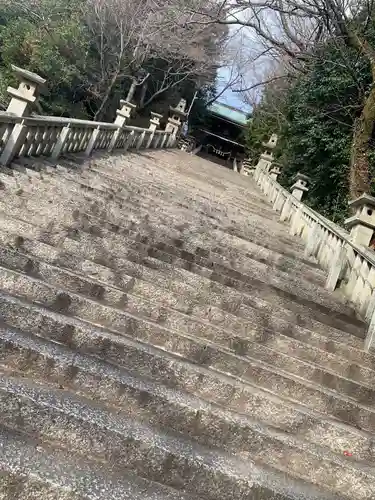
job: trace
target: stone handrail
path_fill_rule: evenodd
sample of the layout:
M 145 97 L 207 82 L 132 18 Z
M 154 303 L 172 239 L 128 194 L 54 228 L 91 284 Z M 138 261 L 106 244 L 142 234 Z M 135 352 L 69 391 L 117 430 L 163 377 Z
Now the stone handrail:
M 153 147 L 172 147 L 172 134 L 167 131 L 157 131 L 124 125 L 120 126 L 113 123 L 99 122 L 66 118 L 41 116 L 21 117 L 12 115 L 8 113 L 0 113 L 0 163 L 6 165 L 10 163 L 14 157 L 28 157 L 49 156 L 56 160 L 61 154 L 85 152 L 88 156 L 95 150 L 111 150 L 120 149 L 124 151 L 134 148 L 138 150 Z
M 134 127 L 126 124 L 136 106 L 132 103 L 125 100 L 120 100 L 120 108 L 116 110 L 116 117 L 113 123 L 101 122 L 71 118 L 61 117 L 31 115 L 32 108 L 37 101 L 40 93 L 40 87 L 45 84 L 45 79 L 34 73 L 12 65 L 13 72 L 19 81 L 19 88 L 8 87 L 7 91 L 11 98 L 6 112 L 0 112 L 0 165 L 9 165 L 16 157 L 30 157 L 47 156 L 55 160 L 61 155 L 65 154 L 84 152 L 88 157 L 94 150 L 106 150 L 110 152 L 116 149 L 124 151 L 129 149 L 168 148 L 176 146 L 178 134 L 182 119 L 186 117 L 185 109 L 186 101 L 182 99 L 177 107 L 169 109 L 172 114 L 169 118 L 165 130 L 159 130 L 161 115 L 152 111 L 149 128 Z
M 375 345 L 375 253 L 365 247 L 354 242 L 349 232 L 329 220 L 301 202 L 279 184 L 269 173 L 267 168 L 260 166 L 254 171 L 254 178 L 260 188 L 272 204 L 275 211 L 280 212 L 280 220 L 290 223 L 290 233 L 301 237 L 305 243 L 305 257 L 315 257 L 321 267 L 327 271 L 326 289 L 333 291 L 337 288 L 341 290 L 355 309 L 360 317 L 370 324 L 365 342 L 365 350 Z

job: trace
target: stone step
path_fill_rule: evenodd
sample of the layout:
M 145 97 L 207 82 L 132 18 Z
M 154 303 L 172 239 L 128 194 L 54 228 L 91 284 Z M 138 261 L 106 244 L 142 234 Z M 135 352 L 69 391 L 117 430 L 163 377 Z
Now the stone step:
M 318 280 L 318 284 L 323 282 L 322 273 L 318 274 L 317 275 L 316 270 L 307 269 L 309 270 L 302 272 L 302 276 L 308 275 L 307 276 L 307 277 L 310 281 L 314 281 Z M 281 264 L 281 269 L 289 268 L 293 266 L 292 261 L 284 258 L 282 263 Z M 59 177 L 54 180 L 58 183 L 59 187 L 61 184 L 61 178 Z M 79 186 L 79 195 L 82 196 L 81 185 L 80 183 Z M 132 208 L 133 204 L 128 204 L 128 208 Z M 161 229 L 159 224 L 158 231 L 159 233 Z M 149 213 L 149 209 L 144 212 Z M 77 179 L 81 180 L 80 177 Z M 123 216 L 123 211 L 122 214 Z
M 240 261 L 236 262 L 235 256 L 232 249 L 231 252 L 230 259 L 225 257 L 225 248 L 223 252 L 219 251 L 215 257 L 216 252 L 209 251 L 210 246 L 206 249 L 202 249 L 198 246 L 193 245 L 189 245 L 188 240 L 186 244 L 185 252 L 190 248 L 192 253 L 198 250 L 206 253 L 210 253 L 219 263 L 221 262 L 225 265 L 229 264 L 227 263 L 234 264 L 236 268 L 240 262 L 239 270 L 242 267 L 246 268 L 250 270 L 255 266 L 259 267 L 258 272 L 262 275 L 267 274 L 268 265 L 263 264 L 259 263 L 252 259 L 246 258 L 242 258 Z M 174 231 L 171 235 L 169 229 L 163 233 L 163 227 L 159 227 L 161 225 L 153 226 L 149 223 L 147 223 L 147 233 L 143 232 L 143 236 L 147 235 L 150 239 L 150 233 L 157 231 L 160 235 L 160 231 L 163 235 L 163 241 L 165 241 L 166 237 L 168 238 L 167 242 L 170 246 L 174 245 L 176 241 L 180 246 L 182 242 L 180 232 Z M 111 230 L 115 227 L 117 231 L 123 231 L 134 227 L 134 217 L 130 214 L 125 218 L 125 222 L 121 221 L 121 225 L 108 223 L 106 219 L 103 221 Z M 314 281 L 317 283 L 323 284 L 322 274 L 317 274 L 314 269 L 307 273 L 306 279 L 310 281 Z M 80 214 L 79 210 L 73 210 L 77 217 L 89 217 L 94 220 L 102 221 L 102 218 L 98 219 L 91 214 L 84 214 Z M 92 210 L 100 213 L 102 217 L 108 215 L 105 211 L 101 210 L 97 202 L 92 205 Z M 120 210 L 116 207 L 114 215 L 123 219 L 124 219 L 123 211 Z M 39 203 L 37 203 L 36 207 L 39 213 L 41 208 Z M 101 204 L 103 208 L 107 205 L 102 201 Z M 117 220 L 116 217 L 113 219 L 113 215 L 110 214 L 110 219 Z M 69 218 L 65 220 L 68 223 L 72 221 Z M 286 264 L 284 261 L 284 267 L 281 266 L 281 269 L 285 269 Z M 282 277 L 286 275 L 280 270 Z M 78 194 L 81 199 L 82 195 L 81 192 Z M 303 277 L 307 272 L 302 272 Z M 28 209 L 30 213 L 30 203 Z M 189 236 L 184 234 L 184 238 Z M 303 281 L 303 278 L 298 281 L 300 282 Z M 310 282 L 307 286 L 311 287 Z M 49 196 L 52 196 L 52 193 L 49 193 Z M 10 200 L 14 204 L 14 200 Z M 45 196 L 43 196 L 45 202 Z M 180 236 L 180 239 L 176 237 Z M 156 243 L 158 240 L 156 237 Z M 61 181 L 59 178 L 60 183 L 61 185 Z M 247 265 L 247 260 L 249 261 Z M 122 225 L 125 224 L 125 227 Z M 25 195 L 28 193 L 24 193 Z M 134 233 L 137 231 L 133 231 Z
M 354 347 L 355 360 L 362 359 L 362 342 L 351 335 L 345 334 L 336 328 L 353 331 L 353 326 L 349 329 L 351 318 L 344 319 L 319 315 L 320 322 L 316 321 L 316 314 L 300 308 L 290 312 L 290 305 L 286 300 L 279 306 L 264 301 L 257 294 L 245 295 L 232 289 L 182 270 L 175 270 L 173 266 L 149 257 L 144 258 L 135 252 L 127 252 L 126 258 L 120 257 L 113 253 L 113 248 L 103 249 L 103 240 L 97 239 L 96 249 L 93 244 L 94 238 L 86 244 L 70 238 L 61 238 L 60 233 L 52 237 L 26 222 L 11 218 L 3 213 L 0 222 L 1 231 L 0 236 L 3 245 L 35 256 L 40 259 L 70 270 L 87 273 L 94 279 L 129 291 L 129 278 L 134 277 L 132 292 L 138 295 L 149 297 L 163 297 L 163 304 L 189 314 L 197 315 L 226 328 L 231 325 L 243 332 L 243 320 L 247 329 L 248 321 L 252 323 L 252 331 L 282 333 L 324 348 L 326 344 L 331 352 L 353 352 L 349 347 Z M 42 242 L 47 239 L 50 243 L 59 245 L 60 249 Z M 28 239 L 24 235 L 41 240 Z M 289 306 L 289 310 L 282 307 Z
M 278 500 L 333 498 L 367 500 L 374 497 L 375 455 L 372 436 L 375 430 L 375 357 L 362 349 L 364 326 L 343 299 L 324 290 L 324 275 L 312 259 L 304 260 L 302 241 L 291 236 L 251 180 L 188 155 L 171 152 L 145 152 L 139 155 L 98 155 L 88 162 L 67 157 L 52 170 L 47 162 L 22 161 L 11 170 L 0 171 L 5 178 L 0 205 L 0 414 L 0 435 L 10 436 L 16 450 L 28 441 L 65 473 L 67 451 L 72 467 L 82 461 L 89 472 L 100 469 L 110 483 L 118 477 L 130 483 L 128 498 L 138 495 L 138 481 L 145 480 L 146 497 L 161 498 L 186 496 L 209 499 Z M 96 493 L 73 490 L 77 498 L 110 498 L 104 488 Z M 11 455 L 6 456 L 3 471 L 12 471 Z M 41 497 L 34 488 L 30 497 Z
M 124 342 L 133 339 L 162 349 L 163 354 L 168 351 L 181 358 L 219 373 L 228 374 L 244 382 L 271 392 L 289 401 L 295 402 L 328 415 L 334 416 L 350 424 L 366 430 L 373 430 L 375 426 L 375 415 L 373 390 L 334 375 L 330 373 L 318 380 L 311 381 L 251 357 L 237 355 L 224 348 L 218 348 L 217 344 L 172 331 L 145 320 L 86 299 L 82 299 L 74 294 L 63 292 L 57 293 L 35 283 L 34 288 L 34 299 L 62 314 L 63 325 L 60 329 L 63 340 L 71 346 L 82 348 L 81 341 L 73 342 L 73 337 L 79 325 L 96 327 L 101 326 L 101 332 L 105 337 L 110 329 L 117 342 Z M 42 318 L 36 314 L 35 307 L 24 303 L 21 316 L 21 305 L 9 296 L 1 295 L 0 314 L 4 321 L 11 326 L 49 337 L 52 324 L 44 319 L 48 314 L 46 310 L 41 310 Z M 67 321 L 71 322 L 72 318 L 66 318 L 66 313 L 75 316 L 78 322 L 74 329 L 65 326 Z M 112 351 L 114 347 L 105 340 L 104 347 L 99 347 L 100 352 Z M 25 297 L 27 284 L 24 282 L 23 291 L 18 292 Z M 92 346 L 83 348 L 91 353 Z M 289 358 L 289 363 L 296 364 L 295 360 Z M 285 357 L 285 363 L 288 368 L 288 357 Z M 95 353 L 98 348 L 94 344 Z
M 149 226 L 151 221 L 156 218 L 149 215 L 152 211 L 152 207 L 156 204 L 153 200 L 150 211 L 150 205 L 143 209 L 140 208 L 138 203 L 135 211 L 135 199 L 130 202 L 126 201 L 121 197 L 118 204 L 121 206 L 121 210 L 116 207 L 115 206 L 115 210 L 124 220 L 125 214 L 128 219 L 130 218 L 134 224 L 134 219 L 139 219 L 140 215 L 142 221 L 142 218 L 147 216 L 149 222 L 146 224 Z M 102 209 L 101 211 L 110 209 L 112 214 L 114 210 L 110 207 L 114 204 L 110 201 L 102 201 L 103 194 L 100 196 L 92 195 L 94 200 L 98 200 L 102 204 Z M 158 221 L 158 233 L 164 228 L 162 226 L 166 227 L 170 232 L 170 225 L 171 219 L 169 215 L 167 219 L 165 216 L 165 212 L 166 208 L 165 203 L 163 203 L 163 216 L 165 220 L 165 224 L 160 226 L 160 221 Z M 317 279 L 319 276 L 315 269 L 312 269 L 308 267 L 308 271 L 311 279 Z M 188 244 L 188 239 L 197 232 L 193 228 L 189 230 L 189 234 L 184 234 L 184 241 Z M 82 197 L 82 179 L 79 177 L 80 184 L 77 184 L 78 195 Z M 281 267 L 285 269 L 286 266 L 291 265 L 290 259 L 286 261 L 284 257 L 283 262 Z M 60 176 L 55 178 L 55 181 L 59 187 L 61 183 L 61 179 Z M 181 234 L 175 232 L 171 238 L 181 238 Z M 181 219 L 175 225 L 181 225 Z M 99 204 L 95 203 L 96 209 L 97 209 L 98 205 Z M 142 202 L 144 198 L 142 194 Z M 184 223 L 186 220 L 184 217 Z
M 158 206 L 162 197 L 156 194 L 148 203 L 144 201 L 149 199 L 149 194 L 148 192 L 151 186 L 147 185 L 147 192 L 144 188 L 130 187 L 128 180 L 122 184 L 122 188 L 112 189 L 113 185 L 119 185 L 119 181 L 112 177 L 110 183 L 104 187 L 101 186 L 102 178 L 97 179 L 93 179 L 92 170 L 84 171 L 85 178 L 82 179 L 82 174 L 78 172 L 74 174 L 62 174 L 69 180 L 76 184 L 82 191 L 82 186 L 86 185 L 89 190 L 94 193 L 90 194 L 97 199 L 95 192 L 99 190 L 99 196 L 108 196 L 112 199 L 118 200 L 123 206 L 125 204 L 131 207 L 137 205 L 138 210 L 143 210 L 146 215 L 150 216 L 150 206 L 152 214 L 152 209 Z M 169 217 L 165 221 L 167 225 L 171 217 L 175 217 L 179 214 L 177 207 L 184 208 L 183 218 L 179 223 L 188 227 L 192 224 L 201 223 L 203 218 L 209 226 L 217 227 L 217 223 L 214 225 L 212 219 L 205 217 L 204 211 L 200 215 L 199 221 L 196 216 L 196 211 L 192 212 L 194 218 L 187 224 L 188 214 L 192 205 L 191 199 L 185 204 L 181 204 L 181 194 L 180 192 L 173 206 L 170 201 L 163 199 L 163 211 L 157 215 L 165 218 L 166 211 Z M 298 245 L 298 249 L 301 250 L 301 244 L 295 238 L 291 238 L 285 235 L 285 227 L 279 223 L 274 226 L 280 233 L 277 242 L 283 241 L 289 245 Z M 275 242 L 275 238 L 271 238 L 266 234 L 257 240 L 262 246 L 268 240 L 270 245 Z M 228 230 L 235 223 L 238 216 L 238 209 L 236 209 L 236 214 L 230 219 L 230 225 L 226 224 Z M 60 171 L 54 180 L 59 184 L 61 183 Z M 301 252 L 294 252 L 293 257 L 301 258 Z M 262 218 L 264 215 L 264 210 L 262 210 Z M 166 190 L 168 196 L 170 190 Z M 172 209 L 167 210 L 170 205 Z M 275 218 L 273 211 L 271 215 Z M 194 202 L 196 201 L 196 197 L 194 197 Z M 251 239 L 254 240 L 254 234 Z
M 198 497 L 188 495 L 181 492 L 141 478 L 127 472 L 120 475 L 112 474 L 108 469 L 103 471 L 103 466 L 99 463 L 89 463 L 85 460 L 73 458 L 70 453 L 59 451 L 52 447 L 41 446 L 38 440 L 33 440 L 9 430 L 0 428 L 0 472 L 1 476 L 0 487 L 0 499 L 5 500 L 95 500 L 99 499 L 114 500 L 122 500 L 126 498 L 134 500 L 191 500 Z
M 87 170 L 82 172 L 80 169 L 72 178 L 77 179 L 77 186 L 80 186 L 80 190 L 83 186 L 82 181 L 82 175 L 87 175 Z M 59 183 L 61 183 L 61 175 L 72 175 L 66 173 L 66 169 L 65 168 L 63 172 L 58 172 Z M 112 198 L 116 192 L 116 191 L 111 188 L 110 186 L 109 190 Z M 289 242 L 289 244 L 295 243 L 298 241 L 295 239 L 291 238 Z M 144 197 L 148 197 L 146 193 L 142 192 L 142 196 L 141 201 Z M 129 189 L 128 182 L 128 178 L 125 185 L 123 186 Z M 129 195 L 127 196 L 133 196 L 133 193 L 131 189 L 130 191 L 128 191 Z M 285 231 L 283 231 L 284 233 L 283 235 L 280 235 L 280 239 L 281 239 L 285 238 Z M 113 185 L 117 185 L 118 183 L 118 179 L 111 184 Z M 268 237 L 266 236 L 268 235 L 263 235 L 263 238 L 260 240 L 263 244 L 264 240 L 264 236 Z M 90 186 L 89 188 L 91 191 L 95 190 L 94 188 Z M 186 212 L 184 215 L 184 222 L 186 222 Z M 166 203 L 165 201 L 163 204 L 164 208 L 163 209 L 165 212 L 165 207 Z M 156 201 L 160 203 L 160 197 L 158 197 Z M 297 253 L 295 253 L 294 256 L 298 255 L 299 258 L 301 256 Z M 190 209 L 191 203 L 186 206 Z M 137 188 L 134 188 L 133 191 L 137 192 Z M 181 197 L 181 196 L 181 192 L 179 196 L 179 202 Z M 53 169 L 51 170 L 56 172 L 57 169 Z M 95 187 L 98 187 L 97 183 Z M 138 204 L 140 200 L 138 198 Z M 262 214 L 262 216 L 264 211 L 263 209 Z M 270 241 L 273 242 L 272 238 Z M 299 245 L 300 247 L 300 242 Z
M 32 276 L 52 285 L 83 296 L 87 298 L 101 301 L 105 304 L 155 322 L 170 330 L 174 330 L 205 339 L 229 349 L 238 354 L 251 356 L 282 368 L 286 362 L 290 371 L 298 375 L 303 374 L 307 378 L 314 380 L 326 379 L 328 375 L 327 371 L 370 386 L 375 382 L 375 371 L 371 370 L 353 362 L 318 350 L 305 344 L 276 333 L 271 333 L 270 328 L 264 329 L 261 322 L 238 321 L 233 315 L 226 315 L 210 307 L 209 315 L 205 304 L 188 304 L 185 308 L 173 297 L 169 297 L 174 307 L 170 308 L 167 303 L 168 297 L 163 296 L 162 301 L 158 300 L 162 292 L 151 289 L 149 294 L 137 295 L 137 288 L 134 278 L 129 277 L 121 281 L 121 286 L 117 283 L 109 286 L 106 282 L 89 279 L 81 275 L 33 258 L 18 251 L 0 246 L 0 265 Z M 278 320 L 278 325 L 287 328 L 291 326 Z M 298 360 L 303 360 L 318 366 L 308 366 Z M 285 356 L 296 358 L 292 365 Z M 69 259 L 67 257 L 67 263 L 75 261 Z M 324 373 L 317 367 L 324 368 Z M 370 358 L 373 364 L 375 359 Z
M 159 234 L 168 235 L 170 239 L 169 243 L 172 244 L 173 240 L 183 241 L 184 248 L 191 251 L 197 247 L 207 248 L 212 253 L 217 253 L 232 260 L 249 258 L 270 265 L 274 266 L 278 269 L 283 270 L 295 271 L 301 274 L 301 279 L 307 279 L 320 285 L 324 283 L 325 277 L 324 273 L 310 262 L 306 261 L 298 265 L 294 259 L 251 242 L 247 242 L 245 256 L 244 252 L 236 249 L 234 244 L 235 238 L 221 230 L 217 229 L 214 233 L 211 231 L 207 233 L 202 232 L 198 235 L 190 230 L 188 234 L 173 230 L 170 225 L 161 224 L 159 219 L 150 211 L 150 207 L 141 210 L 139 206 L 135 208 L 134 204 L 120 198 L 121 209 L 115 207 L 116 211 L 116 215 L 121 217 L 121 224 L 122 228 L 126 228 L 130 225 L 142 228 L 145 224 L 144 219 L 147 215 L 147 229 L 154 230 Z M 98 195 L 92 198 L 101 202 L 101 206 L 96 203 L 94 204 L 96 212 L 102 213 L 107 211 L 106 216 L 110 218 L 114 218 L 114 212 L 111 206 Z M 61 184 L 61 179 L 59 175 L 54 178 L 55 183 Z M 79 182 L 81 186 L 82 177 L 75 176 Z M 221 241 L 226 242 L 220 246 Z M 81 187 L 78 191 L 81 193 Z M 228 247 L 230 243 L 230 250 Z
M 155 200 L 162 198 L 167 204 L 172 203 L 191 211 L 191 197 L 186 195 L 186 192 L 182 193 L 177 185 L 177 189 L 169 185 L 161 188 L 161 184 L 157 179 L 153 177 L 151 185 L 149 177 L 146 178 L 146 182 L 141 182 L 139 174 L 133 180 L 127 176 L 126 180 L 121 181 L 118 176 L 114 177 L 114 173 L 107 170 L 100 170 L 94 167 L 83 172 L 85 181 L 90 183 L 91 187 L 95 187 L 99 189 L 108 189 L 113 192 L 113 183 L 116 178 L 117 193 L 125 193 L 129 201 L 138 193 L 144 195 L 146 199 L 151 198 Z M 217 213 L 221 217 L 217 219 L 220 223 L 222 215 L 225 222 L 227 214 L 239 213 L 238 206 L 234 204 L 232 200 L 228 200 L 229 203 L 222 207 L 216 205 L 211 207 L 212 213 Z M 194 192 L 194 200 L 202 204 L 212 201 L 206 191 L 200 190 L 195 187 L 191 190 Z M 68 179 L 74 181 L 80 181 L 82 177 L 81 173 L 76 171 L 64 172 L 64 176 Z M 266 217 L 270 217 L 274 218 L 274 213 L 269 205 L 263 205 L 262 210 Z M 253 204 L 250 200 L 247 204 L 247 208 L 250 212 L 259 213 L 259 205 Z M 201 212 L 202 215 L 207 215 L 206 212 Z
M 82 226 L 83 231 L 75 227 L 69 229 L 67 234 L 79 238 L 82 245 L 86 239 L 88 245 L 92 245 L 92 236 L 101 238 L 105 245 L 110 247 L 112 253 L 121 254 L 126 246 L 133 250 L 171 264 L 175 267 L 179 267 L 224 284 L 246 293 L 250 293 L 256 288 L 260 296 L 268 297 L 272 294 L 272 302 L 290 304 L 294 307 L 299 305 L 313 309 L 317 312 L 322 312 L 328 316 L 332 314 L 332 309 L 345 314 L 352 313 L 351 309 L 337 301 L 325 290 L 320 290 L 305 281 L 298 291 L 298 297 L 295 293 L 295 284 L 289 282 L 287 275 L 281 276 L 272 273 L 268 276 L 264 273 L 256 273 L 256 266 L 253 273 L 255 277 L 241 273 L 204 257 L 167 245 L 162 242 L 158 245 L 149 245 L 116 233 L 115 228 L 111 231 L 107 229 L 103 229 L 97 225 L 74 222 L 77 226 Z M 12 215 L 21 217 L 27 209 L 29 220 L 37 224 L 48 225 L 46 217 L 48 202 L 46 208 L 40 203 L 36 209 L 40 212 L 32 214 L 31 205 L 24 206 L 17 203 L 7 204 L 1 201 L 0 206 L 3 210 L 12 209 Z M 67 207 L 60 207 L 56 212 L 65 211 L 65 220 L 69 221 L 70 217 L 67 213 Z M 56 222 L 53 226 L 53 233 L 61 233 L 60 224 Z M 267 280 L 265 284 L 260 278 Z M 349 320 L 345 316 L 345 321 Z
M 292 402 L 287 402 L 268 392 L 199 366 L 188 364 L 180 359 L 165 355 L 156 349 L 132 341 L 116 340 L 107 333 L 107 352 L 102 349 L 106 343 L 100 330 L 81 325 L 71 318 L 70 323 L 63 323 L 60 316 L 54 312 L 43 317 L 44 324 L 48 323 L 51 328 L 47 335 L 47 340 L 6 327 L 0 328 L 1 348 L 1 370 L 11 375 L 31 378 L 52 387 L 70 391 L 129 415 L 154 424 L 163 429 L 183 432 L 209 446 L 218 446 L 221 438 L 223 450 L 234 453 L 245 453 L 260 440 L 260 436 L 252 444 L 255 433 L 264 433 L 288 444 L 315 452 L 319 447 L 326 450 L 318 453 L 342 455 L 344 450 L 350 450 L 355 458 L 346 460 L 355 460 L 370 465 L 374 463 L 374 455 L 372 435 Z M 37 322 L 41 322 L 40 308 L 35 308 L 37 318 L 30 322 L 32 332 Z M 71 350 L 60 343 L 73 347 L 83 346 L 84 351 Z M 112 342 L 111 357 L 107 353 Z M 105 362 L 97 357 L 107 357 Z
M 81 245 L 88 247 L 104 247 L 112 254 L 121 255 L 120 247 L 123 255 L 137 253 L 141 261 L 148 257 L 161 261 L 164 268 L 166 264 L 190 273 L 191 281 L 201 281 L 202 277 L 234 289 L 248 295 L 254 294 L 254 290 L 258 291 L 257 296 L 269 301 L 275 306 L 288 307 L 295 312 L 302 312 L 308 309 L 316 315 L 324 314 L 327 318 L 334 316 L 339 320 L 342 314 L 342 327 L 346 323 L 351 323 L 355 331 L 360 329 L 360 335 L 364 335 L 364 324 L 353 316 L 353 310 L 326 291 L 313 286 L 308 286 L 308 282 L 302 282 L 300 287 L 296 290 L 297 281 L 291 280 L 279 273 L 271 272 L 258 272 L 256 264 L 252 269 L 251 275 L 242 273 L 198 254 L 193 254 L 161 242 L 155 244 L 139 241 L 116 233 L 107 229 L 92 224 L 88 226 L 83 223 L 80 228 L 76 226 L 67 234 L 75 237 Z M 98 238 L 102 241 L 100 245 Z
M 258 476 L 263 464 L 269 476 L 277 483 L 281 475 L 273 473 L 272 467 L 280 467 L 283 473 L 296 475 L 300 479 L 306 479 L 323 488 L 337 493 L 349 498 L 355 493 L 357 498 L 367 498 L 374 494 L 374 481 L 375 469 L 363 468 L 336 456 L 332 461 L 278 441 L 276 436 L 270 437 L 256 433 L 247 452 L 234 456 L 198 443 L 187 442 L 182 436 L 163 432 L 145 423 L 110 410 L 64 391 L 45 388 L 12 378 L 0 378 L 0 404 L 3 409 L 2 425 L 14 432 L 21 432 L 31 437 L 36 435 L 43 444 L 68 450 L 71 455 L 79 456 L 91 461 L 99 461 L 112 465 L 113 469 L 120 474 L 125 470 L 133 472 L 146 479 L 205 498 L 248 498 L 249 494 L 265 494 L 272 483 Z M 294 492 L 293 480 L 286 474 L 284 484 L 289 484 L 289 494 L 301 494 L 302 490 Z

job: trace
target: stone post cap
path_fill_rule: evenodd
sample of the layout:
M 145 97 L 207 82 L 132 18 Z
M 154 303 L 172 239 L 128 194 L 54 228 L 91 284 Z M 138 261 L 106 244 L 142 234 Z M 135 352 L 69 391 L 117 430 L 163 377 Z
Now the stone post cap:
M 365 193 L 359 197 L 353 200 L 349 201 L 349 206 L 353 209 L 355 209 L 355 214 L 344 221 L 345 226 L 349 229 L 357 225 L 362 225 L 370 228 L 375 230 L 375 197 L 374 197 Z
M 32 82 L 38 85 L 44 85 L 46 81 L 47 80 L 43 78 L 39 75 L 33 72 L 18 67 L 12 64 L 11 66 L 13 71 L 18 78 L 19 80 Z
M 292 191 L 293 190 L 295 189 L 306 192 L 310 190 L 309 189 L 306 185 L 302 185 L 297 182 L 291 186 Z
M 273 149 L 276 147 L 278 138 L 277 134 L 272 134 L 270 138 L 267 143 L 263 142 L 262 145 L 267 148 L 272 150 Z
M 186 103 L 187 104 L 185 99 L 181 99 L 176 107 L 170 107 L 170 111 L 172 112 L 172 115 L 174 115 L 181 119 L 184 118 L 186 118 L 187 114 L 185 111 L 186 107 Z
M 130 108 L 133 109 L 137 107 L 137 105 L 130 102 L 126 100 L 122 100 L 121 98 L 120 102 L 120 106 L 123 107 L 125 106 Z
M 273 153 L 268 151 L 263 152 L 260 156 L 262 158 L 267 160 L 268 161 L 272 161 L 274 158 Z
M 8 87 L 7 91 L 11 98 L 7 108 L 7 111 L 17 116 L 28 116 L 30 113 L 32 105 L 35 103 L 39 95 L 40 87 L 44 85 L 46 81 L 45 79 L 33 72 L 12 65 L 12 69 L 19 81 L 18 88 Z
M 301 180 L 307 183 L 311 181 L 311 178 L 308 176 L 299 172 L 295 175 L 294 179 L 297 183 L 298 180 Z
M 301 173 L 297 173 L 295 177 L 294 178 L 295 181 L 293 185 L 292 184 L 292 189 L 299 189 L 303 191 L 308 191 L 308 187 L 307 185 L 310 180 L 311 179 L 307 176 Z
M 280 174 L 281 172 L 281 168 L 278 166 L 276 165 L 272 167 L 270 171 L 271 173 L 275 173 Z
M 157 119 L 159 120 L 164 117 L 162 116 L 164 115 L 154 112 L 151 111 L 151 118 L 153 119 Z
M 180 99 L 180 100 L 177 106 L 176 105 L 176 109 L 180 110 L 181 112 L 185 112 L 186 106 L 187 103 L 185 99 Z
M 356 199 L 348 201 L 348 205 L 352 208 L 356 208 L 361 207 L 365 205 L 371 206 L 371 207 L 375 208 L 375 197 L 372 196 L 366 193 L 364 193 Z

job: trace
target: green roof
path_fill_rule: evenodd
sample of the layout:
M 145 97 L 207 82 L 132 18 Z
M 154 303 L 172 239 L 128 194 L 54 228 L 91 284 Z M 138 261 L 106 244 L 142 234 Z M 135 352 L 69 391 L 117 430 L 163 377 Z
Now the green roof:
M 248 114 L 236 108 L 230 106 L 219 102 L 215 102 L 208 107 L 209 111 L 223 118 L 241 125 L 246 125 L 248 121 Z

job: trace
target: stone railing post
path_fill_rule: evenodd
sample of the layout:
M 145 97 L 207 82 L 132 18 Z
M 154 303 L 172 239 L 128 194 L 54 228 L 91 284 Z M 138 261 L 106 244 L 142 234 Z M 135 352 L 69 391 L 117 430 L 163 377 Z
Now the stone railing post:
M 270 170 L 270 177 L 276 182 L 279 175 L 281 172 L 280 167 L 276 166 L 272 166 L 272 168 Z
M 130 145 L 134 139 L 135 133 L 133 129 L 132 131 L 130 131 L 125 141 L 125 143 L 123 149 L 125 151 L 127 151 L 129 149 Z
M 289 195 L 289 196 L 286 200 L 281 211 L 280 217 L 280 221 L 285 221 L 289 219 L 291 210 L 292 208 L 292 203 L 291 196 L 293 195 Z
M 308 182 L 310 181 L 309 177 L 298 172 L 294 179 L 295 181 L 291 188 L 292 192 L 292 194 L 297 200 L 301 201 L 304 194 L 304 193 L 308 192 Z
M 113 136 L 109 145 L 108 150 L 110 153 L 114 149 L 122 128 L 131 117 L 132 112 L 136 107 L 136 105 L 128 101 L 124 100 L 120 100 L 120 108 L 116 110 L 116 116 L 114 124 L 118 126 L 118 129 L 114 131 Z
M 150 122 L 149 129 L 153 131 L 153 132 L 157 130 L 160 126 L 160 120 L 162 117 L 162 115 L 154 112 L 151 112 L 151 117 Z
M 164 133 L 161 140 L 160 147 L 161 149 L 170 147 L 174 144 L 172 143 L 176 140 L 172 136 L 168 137 L 167 133 Z
M 330 291 L 334 291 L 337 287 L 338 280 L 339 280 L 344 270 L 346 262 L 346 256 L 345 247 L 339 242 L 336 247 L 330 266 L 328 277 L 326 281 L 325 288 Z
M 367 194 L 363 194 L 358 198 L 348 203 L 350 207 L 355 210 L 355 214 L 351 217 L 345 220 L 345 225 L 350 232 L 350 235 L 354 243 L 365 246 L 369 246 L 373 242 L 375 226 L 375 198 Z
M 302 216 L 303 216 L 301 207 L 299 207 L 293 215 L 291 219 L 291 225 L 289 233 L 292 235 L 297 235 L 299 236 L 301 228 L 301 226 Z
M 69 124 L 66 126 L 64 126 L 60 133 L 55 145 L 51 154 L 52 159 L 55 160 L 59 157 L 62 151 L 68 137 L 68 135 L 70 131 L 70 126 Z
M 160 120 L 162 117 L 162 115 L 154 112 L 151 112 L 151 116 L 149 128 L 151 131 L 148 142 L 147 141 L 146 149 L 150 148 L 153 144 L 153 140 L 155 135 L 155 131 L 160 127 Z
M 315 256 L 316 253 L 320 243 L 320 228 L 318 223 L 314 222 L 311 229 L 309 231 L 308 237 L 304 253 L 305 258 L 306 257 Z
M 142 132 L 141 132 L 138 139 L 136 143 L 136 149 L 137 151 L 140 150 L 144 141 L 145 136 L 146 132 L 144 131 Z
M 85 153 L 86 156 L 90 156 L 94 148 L 100 130 L 100 126 L 99 126 L 92 130 L 90 139 L 86 148 Z
M 41 86 L 47 81 L 35 73 L 22 69 L 12 65 L 12 70 L 20 81 L 18 89 L 9 86 L 6 91 L 10 94 L 11 99 L 6 112 L 19 117 L 25 117 L 29 116 L 33 105 L 38 99 Z M 0 163 L 4 165 L 8 165 L 17 153 L 25 140 L 27 132 L 27 127 L 26 127 L 23 122 L 15 124 L 4 147 L 0 159 Z
M 168 122 L 165 131 L 171 133 L 171 137 L 168 142 L 167 147 L 172 147 L 176 142 L 178 133 L 183 120 L 186 118 L 187 114 L 185 111 L 186 107 L 186 99 L 181 99 L 178 105 L 174 108 L 170 107 L 171 115 L 168 119 Z
M 281 210 L 283 205 L 285 201 L 285 197 L 284 194 L 281 189 L 280 189 L 273 204 L 273 210 L 277 211 L 277 212 Z
M 251 160 L 249 157 L 247 158 L 245 158 L 242 163 L 242 174 L 245 175 L 253 175 L 255 170 L 255 166 L 252 165 Z
M 272 163 L 274 159 L 273 152 L 274 148 L 276 147 L 278 138 L 276 134 L 272 134 L 270 138 L 267 143 L 262 143 L 265 149 L 265 150 L 260 156 L 258 163 L 254 168 L 255 172 L 254 177 L 257 182 L 260 175 L 262 171 L 268 173 L 271 167 Z

